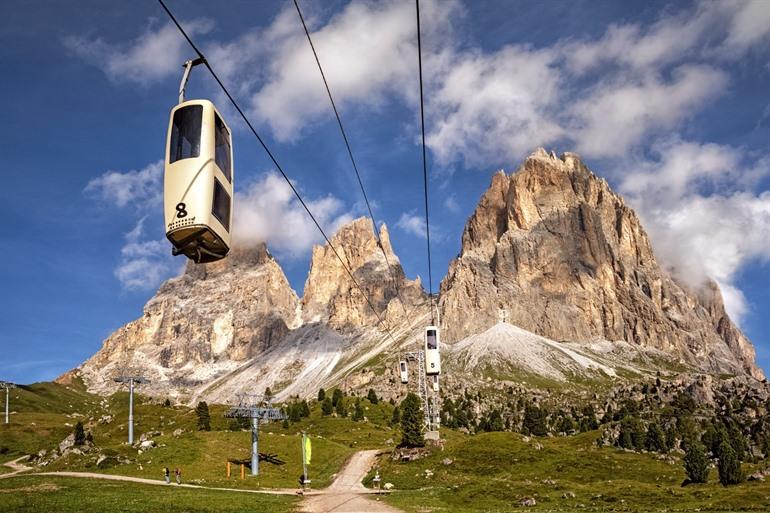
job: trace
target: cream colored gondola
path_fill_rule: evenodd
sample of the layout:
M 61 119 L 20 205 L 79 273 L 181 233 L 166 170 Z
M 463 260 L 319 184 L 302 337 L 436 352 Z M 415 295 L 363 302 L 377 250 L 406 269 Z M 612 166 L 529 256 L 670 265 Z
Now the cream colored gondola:
M 439 355 L 440 345 L 439 327 L 431 325 L 425 328 L 424 337 L 425 365 L 426 375 L 437 375 L 441 373 L 440 354 Z
M 408 383 L 408 378 L 407 363 L 404 359 L 399 362 L 399 367 L 400 373 L 401 383 L 404 384 Z
M 439 390 L 439 375 L 435 373 L 432 377 L 432 387 L 434 392 L 438 392 Z
M 185 62 L 185 71 L 179 91 L 179 103 L 171 111 L 167 137 L 164 182 L 164 208 L 167 238 L 173 244 L 173 255 L 183 254 L 197 263 L 211 262 L 224 258 L 229 251 L 231 237 L 233 185 L 232 143 L 231 131 L 212 102 L 204 99 L 184 101 L 184 91 L 191 67 L 205 62 L 201 59 Z

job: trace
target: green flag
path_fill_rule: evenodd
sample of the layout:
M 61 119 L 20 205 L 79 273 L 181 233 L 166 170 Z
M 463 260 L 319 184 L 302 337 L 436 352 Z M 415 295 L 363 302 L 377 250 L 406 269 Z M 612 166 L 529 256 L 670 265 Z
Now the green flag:
M 304 464 L 308 466 L 311 462 L 311 453 L 312 455 L 311 441 L 309 436 L 305 436 L 303 441 L 304 445 Z

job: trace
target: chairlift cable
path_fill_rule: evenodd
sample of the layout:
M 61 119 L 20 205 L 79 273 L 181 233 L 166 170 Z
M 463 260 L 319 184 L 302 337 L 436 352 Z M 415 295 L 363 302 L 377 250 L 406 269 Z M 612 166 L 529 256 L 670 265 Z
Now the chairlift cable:
M 432 323 L 435 323 L 434 310 L 434 300 L 432 282 L 431 248 L 430 239 L 429 210 L 428 185 L 427 165 L 425 135 L 424 106 L 424 100 L 422 70 L 421 45 L 420 17 L 419 0 L 416 0 L 416 20 L 417 30 L 418 58 L 420 101 L 420 112 L 421 124 L 422 146 L 422 155 L 424 187 L 425 218 L 426 226 L 427 250 L 429 289 L 431 304 L 431 313 Z
M 360 293 L 362 294 L 368 305 L 378 319 L 378 324 L 384 327 L 391 340 L 397 343 L 390 329 L 377 311 L 369 298 L 351 272 L 310 209 L 276 159 L 238 104 L 217 75 L 204 55 L 188 35 L 174 15 L 162 0 L 158 0 L 158 2 L 198 56 L 202 59 L 202 63 L 208 70 L 267 154 L 270 159 L 284 179 L 331 249 Z
M 319 70 L 339 127 L 362 194 L 367 207 L 372 224 L 375 237 L 386 262 L 391 278 L 393 282 L 403 310 L 410 327 L 411 325 L 409 314 L 406 309 L 399 285 L 388 257 L 383 245 L 377 228 L 377 224 L 357 165 L 339 113 L 332 95 L 326 76 L 324 72 L 317 52 L 297 0 L 293 0 L 296 9 Z

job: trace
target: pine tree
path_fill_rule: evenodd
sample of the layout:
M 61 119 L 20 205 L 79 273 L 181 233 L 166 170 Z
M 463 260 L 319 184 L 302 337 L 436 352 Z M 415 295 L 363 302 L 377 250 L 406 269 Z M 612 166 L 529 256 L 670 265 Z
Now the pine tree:
M 198 430 L 209 431 L 211 430 L 210 423 L 210 416 L 208 406 L 205 401 L 200 401 L 196 407 L 197 423 Z
M 543 410 L 532 404 L 528 404 L 525 408 L 523 426 L 525 434 L 530 434 L 536 436 L 545 436 L 547 433 L 546 416 Z
M 273 394 L 270 387 L 266 387 L 266 388 L 263 395 L 264 395 L 264 400 L 268 402 L 269 402 L 272 400 L 273 396 Z
M 706 483 L 708 478 L 709 470 L 709 460 L 706 455 L 704 446 L 700 443 L 689 443 L 683 461 L 686 474 L 689 480 L 694 483 Z
M 289 419 L 287 419 L 285 418 L 282 423 L 282 427 L 285 429 L 288 429 L 290 425 L 289 423 Z
M 726 486 L 739 483 L 743 481 L 743 476 L 740 463 L 732 446 L 727 439 L 723 439 L 718 450 L 719 455 L 718 466 L 719 480 L 722 485 Z
M 563 433 L 568 434 L 575 429 L 575 425 L 572 419 L 569 415 L 564 415 L 561 419 L 559 424 L 558 431 Z
M 171 405 L 170 399 L 168 398 L 166 398 L 164 402 L 164 407 L 170 407 Z
M 390 423 L 393 427 L 394 426 L 399 424 L 401 419 L 399 407 L 396 405 L 393 410 L 393 412 Z
M 420 400 L 414 393 L 409 393 L 405 399 L 401 402 L 401 421 L 402 439 L 399 446 L 406 447 L 423 447 L 425 444 L 422 432 L 422 417 Z
M 86 441 L 90 443 L 93 443 L 93 436 L 91 431 L 88 431 L 86 434 Z
M 310 408 L 307 400 L 303 400 L 299 403 L 298 408 L 300 412 L 300 416 L 303 418 L 309 418 L 310 416 Z
M 338 416 L 345 417 L 346 417 L 348 413 L 348 409 L 345 400 L 341 398 L 337 403 L 335 407 L 335 410 Z
M 324 389 L 322 388 L 320 388 L 318 392 L 317 399 L 319 403 L 324 401 L 326 397 L 326 393 Z
M 330 398 L 328 397 L 327 397 L 323 400 L 321 408 L 322 410 L 322 414 L 325 416 L 331 415 L 333 411 L 334 407 L 332 402 Z
M 299 422 L 301 419 L 301 411 L 297 403 L 290 403 L 287 409 L 288 413 L 289 420 L 293 423 Z
M 355 403 L 352 419 L 354 421 L 360 421 L 364 419 L 364 411 L 360 399 L 357 399 Z
M 645 447 L 648 451 L 657 452 L 665 452 L 669 449 L 666 444 L 665 435 L 659 424 L 655 422 L 651 422 L 648 427 L 646 435 Z
M 335 409 L 338 405 L 342 400 L 344 396 L 341 390 L 337 388 L 335 388 L 333 392 L 332 399 L 332 403 Z
M 379 400 L 376 393 L 373 389 L 370 388 L 367 395 L 367 398 L 371 404 L 375 405 L 378 404 Z
M 78 421 L 75 426 L 74 431 L 74 445 L 81 446 L 85 444 L 86 438 L 84 428 L 82 422 Z

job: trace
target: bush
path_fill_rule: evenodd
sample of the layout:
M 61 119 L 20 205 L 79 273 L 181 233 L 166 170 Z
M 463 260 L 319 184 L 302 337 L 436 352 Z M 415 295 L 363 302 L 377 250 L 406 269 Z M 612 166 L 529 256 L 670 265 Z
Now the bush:
M 706 483 L 708 478 L 709 470 L 709 460 L 706 454 L 704 446 L 699 443 L 692 443 L 688 445 L 683 461 L 686 474 L 689 480 L 694 483 Z
M 719 455 L 718 470 L 720 483 L 725 486 L 737 484 L 743 481 L 743 476 L 740 463 L 732 446 L 727 440 L 723 439 L 718 449 Z
M 413 393 L 409 393 L 405 399 L 401 402 L 401 421 L 402 439 L 399 445 L 402 447 L 423 447 L 425 443 L 422 432 L 422 417 L 420 399 Z

